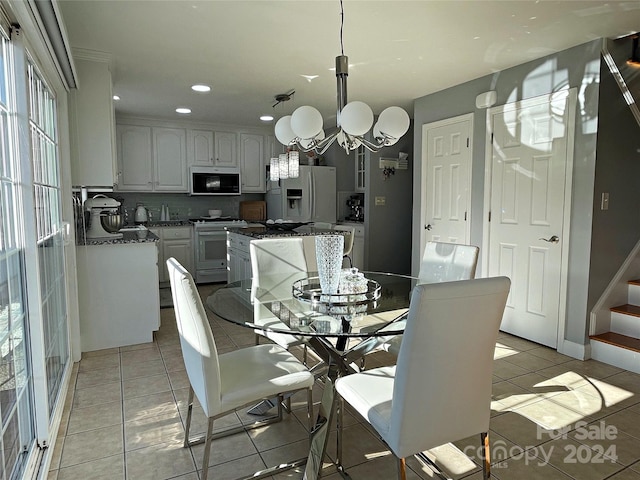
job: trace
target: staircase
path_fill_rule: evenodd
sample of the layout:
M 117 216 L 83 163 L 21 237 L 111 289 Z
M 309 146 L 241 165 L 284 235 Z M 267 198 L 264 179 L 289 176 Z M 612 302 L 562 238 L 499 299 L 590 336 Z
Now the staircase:
M 610 331 L 590 336 L 591 344 L 591 358 L 640 374 L 640 279 L 627 281 L 629 303 L 609 308 L 611 312 Z

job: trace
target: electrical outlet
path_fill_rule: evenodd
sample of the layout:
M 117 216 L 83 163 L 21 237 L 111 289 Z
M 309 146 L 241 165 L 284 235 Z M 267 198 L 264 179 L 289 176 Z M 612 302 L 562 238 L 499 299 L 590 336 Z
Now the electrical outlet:
M 601 202 L 601 210 L 608 210 L 609 206 L 609 194 L 608 192 L 604 192 L 602 193 Z
M 384 206 L 386 203 L 386 197 L 382 196 L 376 196 L 375 199 L 375 206 Z

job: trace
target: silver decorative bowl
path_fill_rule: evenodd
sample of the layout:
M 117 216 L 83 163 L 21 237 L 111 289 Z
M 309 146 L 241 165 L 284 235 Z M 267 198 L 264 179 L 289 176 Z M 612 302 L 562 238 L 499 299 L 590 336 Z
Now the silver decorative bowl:
M 123 227 L 124 223 L 124 219 L 123 215 L 119 214 L 104 214 L 100 216 L 101 225 L 105 230 L 110 233 L 116 233 Z

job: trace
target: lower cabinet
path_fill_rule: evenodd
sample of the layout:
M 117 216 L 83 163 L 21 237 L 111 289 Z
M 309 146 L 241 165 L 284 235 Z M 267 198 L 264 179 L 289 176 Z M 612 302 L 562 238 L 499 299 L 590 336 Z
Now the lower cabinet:
M 158 248 L 158 261 L 159 283 L 170 282 L 166 265 L 166 260 L 173 257 L 179 262 L 193 275 L 194 273 L 194 257 L 192 233 L 192 226 L 177 226 L 175 227 L 160 227 L 150 228 L 150 231 L 159 237 Z
M 77 246 L 78 297 L 79 303 L 81 350 L 84 352 L 151 342 L 153 338 L 153 331 L 159 330 L 160 322 L 159 292 L 157 284 L 158 271 L 157 264 L 157 251 L 155 242 L 83 246 Z
M 237 233 L 227 232 L 227 257 L 228 283 L 251 278 L 252 272 L 249 245 L 250 241 L 250 237 Z

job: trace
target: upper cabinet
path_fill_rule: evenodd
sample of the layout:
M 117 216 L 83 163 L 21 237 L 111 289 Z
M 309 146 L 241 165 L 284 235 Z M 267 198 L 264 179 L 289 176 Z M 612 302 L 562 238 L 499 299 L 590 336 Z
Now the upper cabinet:
M 209 130 L 193 129 L 189 129 L 187 133 L 187 153 L 188 165 L 207 166 L 238 168 L 237 145 L 237 134 L 233 132 L 216 132 Z
M 122 191 L 188 192 L 186 152 L 186 130 L 172 128 L 139 126 L 135 125 L 117 125 L 117 134 L 118 168 L 116 189 Z
M 69 104 L 71 151 L 71 173 L 73 186 L 113 187 L 115 171 L 115 126 L 112 93 L 112 80 L 110 68 L 111 56 L 103 53 L 84 50 L 74 50 L 74 61 L 79 81 L 77 89 L 71 91 L 69 95 Z
M 237 134 L 233 132 L 215 132 L 214 139 L 214 149 L 215 155 L 214 160 L 214 166 L 223 167 L 230 167 L 237 168 L 238 164 L 237 151 L 236 147 L 237 143 Z
M 241 189 L 241 193 L 264 193 L 266 190 L 266 173 L 264 147 L 264 136 L 262 135 L 241 133 L 240 136 L 240 149 L 241 153 L 240 158 L 241 180 L 242 184 Z

